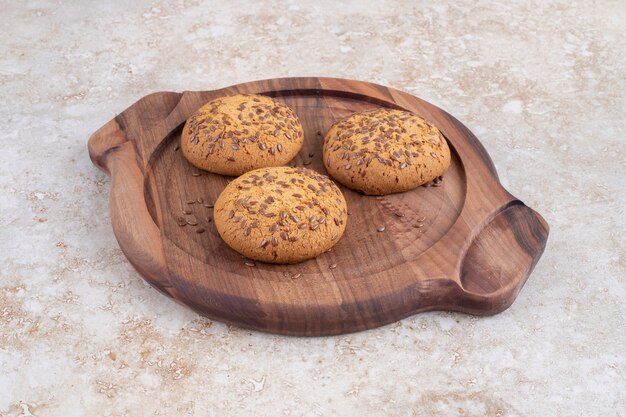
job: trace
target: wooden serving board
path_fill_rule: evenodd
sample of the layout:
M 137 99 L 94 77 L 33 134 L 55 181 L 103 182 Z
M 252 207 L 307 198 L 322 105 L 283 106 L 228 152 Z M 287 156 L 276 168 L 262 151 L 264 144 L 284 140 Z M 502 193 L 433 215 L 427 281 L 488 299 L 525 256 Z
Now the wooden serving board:
M 174 93 L 164 92 L 147 95 L 94 133 L 89 142 L 89 154 L 94 164 L 112 176 L 110 211 L 114 231 L 122 251 L 145 280 L 170 297 L 213 319 L 263 331 L 294 335 L 331 335 L 377 327 L 425 310 L 452 310 L 482 315 L 499 313 L 511 305 L 544 250 L 549 230 L 544 218 L 507 192 L 501 185 L 491 159 L 474 135 L 456 119 L 437 107 L 404 92 L 365 82 L 328 78 L 283 78 L 242 84 L 214 91 Z M 356 112 L 383 107 L 409 110 L 436 124 L 451 145 L 453 161 L 441 184 L 383 197 L 365 196 L 342 187 L 350 212 L 346 232 L 332 251 L 298 265 L 272 265 L 257 262 L 255 267 L 246 266 L 244 259 L 221 240 L 213 223 L 211 205 L 229 181 L 228 177 L 202 172 L 186 162 L 178 147 L 183 123 L 197 108 L 213 98 L 237 93 L 265 94 L 276 98 L 296 110 L 305 130 L 305 145 L 293 162 L 325 173 L 321 149 L 325 132 L 337 120 Z M 181 216 L 196 225 L 179 226 Z M 204 203 L 185 204 L 198 199 Z

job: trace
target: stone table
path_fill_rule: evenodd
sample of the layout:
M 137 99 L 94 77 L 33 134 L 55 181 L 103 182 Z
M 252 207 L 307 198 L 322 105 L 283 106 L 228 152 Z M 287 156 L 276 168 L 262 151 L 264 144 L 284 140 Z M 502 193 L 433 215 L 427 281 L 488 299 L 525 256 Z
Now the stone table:
M 626 238 L 626 34 L 626 5 L 621 1 L 358 1 L 260 1 L 252 2 L 41 0 L 3 3 L 0 18 L 0 123 L 3 143 L 0 164 L 0 416 L 170 415 L 333 416 L 537 416 L 617 416 L 626 414 Z M 292 338 L 247 331 L 202 318 L 147 286 L 126 260 L 113 237 L 107 205 L 110 179 L 92 165 L 85 150 L 89 134 L 138 99 L 151 92 L 213 89 L 255 79 L 309 75 L 360 79 L 400 88 L 442 107 L 464 122 L 481 140 L 493 158 L 504 186 L 544 216 L 552 228 L 546 251 L 514 305 L 502 314 L 482 318 L 447 312 L 424 313 L 375 330 L 327 338 Z

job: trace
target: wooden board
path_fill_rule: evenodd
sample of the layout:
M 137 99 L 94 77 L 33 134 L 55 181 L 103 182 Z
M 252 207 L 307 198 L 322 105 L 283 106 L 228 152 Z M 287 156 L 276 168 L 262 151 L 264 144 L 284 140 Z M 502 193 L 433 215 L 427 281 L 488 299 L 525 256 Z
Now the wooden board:
M 286 78 L 246 83 L 214 91 L 174 93 L 162 92 L 144 97 L 93 134 L 89 141 L 89 153 L 93 163 L 112 176 L 110 207 L 112 223 L 119 245 L 137 271 L 157 289 L 204 315 L 217 320 L 259 330 L 292 335 L 330 335 L 361 330 L 383 325 L 422 311 L 440 309 L 479 314 L 496 314 L 511 305 L 544 250 L 549 228 L 541 216 L 503 189 L 489 155 L 471 132 L 446 112 L 409 94 L 370 83 L 328 78 Z M 210 219 L 213 210 L 198 203 L 187 206 L 186 201 L 201 199 L 205 204 L 214 202 L 230 178 L 201 172 L 186 162 L 178 147 L 183 123 L 199 106 L 216 97 L 237 93 L 254 93 L 272 96 L 295 109 L 305 129 L 305 145 L 293 162 L 326 173 L 321 159 L 323 136 L 332 123 L 355 112 L 382 107 L 404 109 L 420 115 L 437 125 L 451 145 L 454 160 L 439 187 L 422 187 L 409 192 L 382 197 L 365 196 L 342 187 L 350 210 L 346 233 L 332 251 L 302 264 L 282 266 L 259 263 L 254 267 L 245 266 L 243 258 L 223 243 Z M 184 216 L 199 225 L 178 226 L 183 209 L 191 207 L 192 213 Z M 376 231 L 384 224 L 385 232 Z

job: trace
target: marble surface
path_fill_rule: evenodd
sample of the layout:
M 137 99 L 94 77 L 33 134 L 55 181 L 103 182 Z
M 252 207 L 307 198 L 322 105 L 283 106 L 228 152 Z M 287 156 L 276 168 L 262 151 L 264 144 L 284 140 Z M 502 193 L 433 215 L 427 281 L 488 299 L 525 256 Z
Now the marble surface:
M 103 2 L 34 0 L 0 2 L 0 123 L 2 138 L 0 157 L 0 416 L 168 415 L 353 416 L 563 416 L 626 416 L 626 238 L 626 112 L 626 3 L 617 1 L 352 1 L 221 2 L 179 1 L 107 1 Z M 111 181 L 90 163 L 85 143 L 92 132 L 136 100 L 150 92 L 210 89 L 256 79 L 308 75 L 331 76 L 373 81 L 408 91 L 448 110 L 469 127 L 489 150 L 506 188 L 545 216 L 552 229 L 546 252 L 513 306 L 500 315 L 483 318 L 443 312 L 421 314 L 375 330 L 331 338 L 292 338 L 250 332 L 199 317 L 148 287 L 125 259 L 114 238 L 106 205 Z

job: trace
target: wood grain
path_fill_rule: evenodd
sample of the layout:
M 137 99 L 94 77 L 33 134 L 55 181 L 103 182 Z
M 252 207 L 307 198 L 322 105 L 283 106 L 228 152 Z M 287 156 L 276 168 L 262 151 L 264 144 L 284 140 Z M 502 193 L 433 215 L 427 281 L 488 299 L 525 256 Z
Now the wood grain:
M 511 305 L 545 248 L 549 227 L 540 215 L 509 194 L 500 184 L 493 163 L 479 141 L 460 122 L 442 110 L 407 93 L 370 83 L 328 78 L 287 78 L 252 82 L 214 91 L 149 94 L 97 131 L 89 140 L 89 152 L 94 164 L 113 176 L 110 204 L 113 227 L 121 249 L 141 275 L 156 288 L 198 312 L 213 319 L 263 331 L 294 335 L 329 335 L 362 330 L 392 322 L 421 311 L 443 309 L 478 314 L 496 314 Z M 235 93 L 254 93 L 272 96 L 295 109 L 305 129 L 305 146 L 292 162 L 326 173 L 321 160 L 323 136 L 332 123 L 355 112 L 384 107 L 403 109 L 419 114 L 437 125 L 451 145 L 454 160 L 439 187 L 426 187 L 381 198 L 365 196 L 342 187 L 351 213 L 344 238 L 328 253 L 301 264 L 285 266 L 257 263 L 255 267 L 246 266 L 243 258 L 223 243 L 213 224 L 211 206 L 230 178 L 199 171 L 185 161 L 179 149 L 181 125 L 197 108 L 212 98 Z M 181 217 L 191 224 L 179 226 Z

